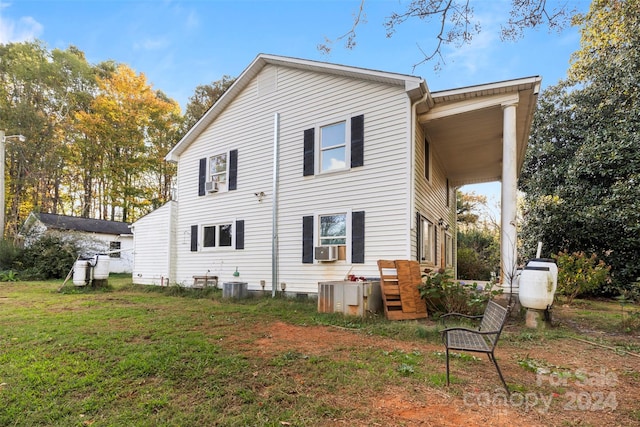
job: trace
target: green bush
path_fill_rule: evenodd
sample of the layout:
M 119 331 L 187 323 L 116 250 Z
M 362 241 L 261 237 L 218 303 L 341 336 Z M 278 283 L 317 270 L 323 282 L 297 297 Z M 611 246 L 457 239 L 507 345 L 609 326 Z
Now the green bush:
M 79 252 L 78 244 L 74 241 L 57 236 L 47 235 L 38 240 L 28 247 L 23 250 L 14 263 L 13 269 L 21 272 L 21 278 L 26 279 L 36 279 L 41 280 L 65 278 L 73 266 Z
M 0 270 L 4 270 L 9 269 L 13 267 L 15 261 L 20 254 L 21 250 L 17 247 L 11 241 L 7 240 L 0 240 Z
M 495 233 L 488 230 L 478 230 L 472 229 L 458 231 L 457 236 L 457 267 L 458 277 L 479 280 L 490 280 L 492 272 L 498 270 L 500 263 L 499 241 Z
M 491 283 L 484 289 L 478 287 L 476 283 L 471 284 L 454 280 L 451 271 L 441 269 L 432 272 L 423 276 L 423 283 L 419 289 L 421 297 L 426 301 L 429 313 L 434 316 L 453 312 L 470 315 L 477 315 L 483 312 L 486 302 L 502 291 L 493 290 Z
M 576 297 L 597 292 L 599 288 L 611 282 L 611 279 L 609 274 L 611 267 L 607 265 L 594 254 L 588 256 L 583 252 L 576 252 L 570 253 L 564 251 L 552 256 L 556 259 L 558 266 L 558 282 L 556 294 L 565 296 L 569 305 Z

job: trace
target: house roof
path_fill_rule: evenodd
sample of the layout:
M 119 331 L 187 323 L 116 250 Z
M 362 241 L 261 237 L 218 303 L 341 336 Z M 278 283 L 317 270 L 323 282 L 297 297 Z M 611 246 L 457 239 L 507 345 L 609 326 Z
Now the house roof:
M 234 83 L 187 133 L 166 156 L 167 161 L 177 162 L 180 155 L 214 120 L 267 64 L 278 65 L 299 69 L 325 73 L 341 76 L 349 77 L 403 87 L 412 101 L 417 101 L 429 94 L 428 88 L 424 79 L 414 76 L 355 67 L 310 60 L 265 54 L 259 54 L 254 60 L 241 74 Z
M 94 219 L 44 213 L 34 213 L 33 215 L 43 223 L 47 228 L 52 229 L 87 232 L 104 234 L 125 235 L 132 234 L 129 224 L 122 222 Z
M 167 161 L 176 162 L 184 151 L 216 118 L 266 65 L 270 64 L 378 82 L 403 87 L 412 103 L 416 106 L 417 119 L 438 158 L 444 166 L 450 185 L 455 187 L 475 183 L 500 181 L 502 177 L 503 106 L 509 104 L 517 106 L 516 121 L 516 145 L 518 174 L 522 167 L 542 77 L 536 76 L 440 91 L 431 93 L 424 79 L 414 76 L 274 55 L 259 54 L 234 83 L 187 133 L 166 156 Z

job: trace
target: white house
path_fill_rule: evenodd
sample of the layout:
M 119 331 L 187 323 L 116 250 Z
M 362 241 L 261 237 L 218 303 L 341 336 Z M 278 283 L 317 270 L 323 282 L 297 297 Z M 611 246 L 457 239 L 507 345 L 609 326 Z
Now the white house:
M 515 261 L 515 192 L 541 79 L 532 77 L 431 93 L 422 78 L 412 76 L 260 53 L 218 101 L 167 155 L 167 160 L 178 164 L 176 200 L 155 216 L 147 216 L 133 225 L 136 258 L 155 259 L 156 271 L 134 269 L 134 282 L 157 283 L 159 275 L 173 283 L 191 286 L 194 276 L 217 275 L 220 281 L 246 281 L 250 290 L 285 290 L 292 293 L 316 293 L 320 281 L 343 280 L 350 275 L 378 278 L 377 259 L 418 259 L 424 267 L 455 267 L 456 188 L 465 184 L 502 180 L 503 264 L 509 266 Z
M 81 245 L 83 253 L 80 255 L 89 257 L 103 253 L 109 253 L 109 273 L 131 273 L 133 262 L 133 235 L 127 223 L 122 222 L 44 213 L 36 213 L 32 212 L 25 221 L 20 232 L 26 246 L 46 234 L 56 234 L 75 239 Z

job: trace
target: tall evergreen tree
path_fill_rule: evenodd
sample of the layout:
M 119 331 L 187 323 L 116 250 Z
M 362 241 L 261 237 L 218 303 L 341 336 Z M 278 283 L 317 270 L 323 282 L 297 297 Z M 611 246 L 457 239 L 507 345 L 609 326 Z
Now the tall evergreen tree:
M 640 0 L 595 0 L 587 14 L 576 19 L 582 27 L 581 47 L 574 57 L 568 80 L 549 89 L 542 95 L 536 116 L 521 182 L 526 195 L 526 222 L 523 232 L 525 244 L 531 247 L 539 240 L 544 242 L 546 251 L 553 253 L 563 250 L 595 253 L 612 267 L 613 286 L 602 290 L 613 294 L 619 287 L 628 288 L 640 275 L 640 264 L 636 262 L 640 249 L 640 92 Z

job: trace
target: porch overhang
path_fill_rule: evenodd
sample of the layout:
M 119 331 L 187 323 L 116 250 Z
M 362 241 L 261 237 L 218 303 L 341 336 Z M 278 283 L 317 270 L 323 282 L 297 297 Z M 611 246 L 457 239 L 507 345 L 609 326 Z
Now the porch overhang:
M 450 185 L 457 187 L 462 185 L 502 180 L 503 166 L 503 125 L 504 119 L 503 108 L 508 105 L 516 105 L 516 154 L 518 176 L 522 166 L 541 82 L 539 75 L 520 79 L 436 92 L 432 92 L 432 107 L 418 115 L 418 123 L 422 125 L 431 148 L 445 169 Z

